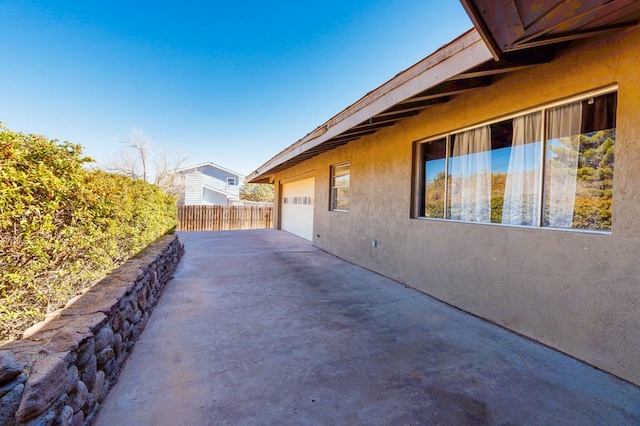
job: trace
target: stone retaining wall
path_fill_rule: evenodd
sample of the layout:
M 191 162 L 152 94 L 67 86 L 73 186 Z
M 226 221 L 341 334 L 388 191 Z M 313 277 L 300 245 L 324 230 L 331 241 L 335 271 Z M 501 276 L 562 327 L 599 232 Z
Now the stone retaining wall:
M 0 346 L 0 425 L 73 425 L 92 424 L 101 404 L 110 388 L 115 382 L 127 357 L 143 329 L 165 285 L 171 278 L 185 249 L 175 234 L 160 238 L 139 255 L 130 260 L 68 303 L 65 307 L 25 332 L 23 339 Z

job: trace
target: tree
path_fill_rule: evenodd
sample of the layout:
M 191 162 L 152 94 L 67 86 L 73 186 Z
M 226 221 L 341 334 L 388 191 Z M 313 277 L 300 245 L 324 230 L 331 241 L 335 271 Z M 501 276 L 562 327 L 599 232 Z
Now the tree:
M 257 184 L 250 183 L 244 184 L 240 187 L 240 199 L 248 201 L 260 202 L 273 203 L 275 197 L 274 190 L 274 186 L 271 184 Z
M 568 176 L 575 185 L 575 192 L 570 194 L 572 203 L 567 204 L 572 216 L 570 226 L 573 228 L 599 230 L 610 230 L 612 221 L 612 196 L 614 165 L 614 156 L 616 132 L 613 128 L 584 133 L 577 138 L 559 138 L 557 144 L 549 146 L 551 153 L 548 157 L 546 168 L 547 180 Z M 547 194 L 546 199 L 547 205 L 551 205 L 553 201 Z M 576 158 L 577 164 L 573 163 Z
M 151 141 L 142 129 L 133 129 L 130 137 L 125 142 L 129 148 L 134 151 L 134 158 L 137 158 L 141 167 L 141 175 L 136 177 L 146 181 L 148 181 L 147 164 L 148 162 L 149 152 L 151 148 Z
M 177 171 L 188 160 L 188 156 L 182 149 L 177 149 L 172 156 L 167 149 L 163 147 L 157 151 L 155 158 L 154 166 L 155 174 L 153 183 L 163 189 L 170 194 L 176 196 L 182 195 L 184 182 L 180 180 Z
M 426 217 L 443 218 L 444 216 L 444 205 L 445 183 L 445 172 L 440 172 L 435 177 L 435 178 L 426 184 L 425 193 L 425 211 L 424 213 Z
M 149 136 L 141 129 L 134 128 L 128 138 L 121 142 L 126 148 L 110 160 L 107 166 L 108 170 L 157 185 L 172 195 L 177 195 L 179 188 L 176 180 L 177 176 L 176 172 L 188 159 L 187 155 L 182 149 L 177 149 L 174 154 L 170 154 L 167 148 L 155 146 Z

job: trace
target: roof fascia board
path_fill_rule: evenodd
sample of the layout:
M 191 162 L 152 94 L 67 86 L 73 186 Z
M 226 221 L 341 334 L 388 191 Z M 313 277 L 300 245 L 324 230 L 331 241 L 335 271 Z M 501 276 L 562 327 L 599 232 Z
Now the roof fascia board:
M 479 32 L 480 35 L 485 42 L 495 61 L 498 61 L 502 55 L 502 51 L 496 40 L 484 21 L 481 14 L 477 9 L 474 2 L 471 0 L 460 0 L 461 3 L 467 14 L 471 20 L 474 26 Z
M 218 194 L 227 196 L 227 198 L 236 198 L 235 195 L 228 193 L 218 189 L 214 188 L 210 186 L 206 185 L 203 184 L 202 187 L 212 192 L 218 193 Z
M 370 93 L 268 161 L 249 175 L 251 181 L 265 178 L 271 170 L 285 162 L 337 136 L 401 102 L 487 61 L 493 58 L 492 54 L 476 29 L 472 29 L 413 66 L 398 75 Z

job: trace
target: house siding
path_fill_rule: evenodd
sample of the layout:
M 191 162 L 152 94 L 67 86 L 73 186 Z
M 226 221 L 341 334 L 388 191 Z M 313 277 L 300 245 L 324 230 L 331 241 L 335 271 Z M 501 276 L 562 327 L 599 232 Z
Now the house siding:
M 239 198 L 239 184 L 233 185 L 227 185 L 227 177 L 234 178 L 236 183 L 238 183 L 240 177 L 231 175 L 225 176 L 221 178 L 213 177 L 208 174 L 202 173 L 202 185 L 210 189 L 225 193 L 232 197 Z
M 189 173 L 185 175 L 185 205 L 199 205 L 203 204 L 202 177 L 202 173 Z
M 208 164 L 198 167 L 190 168 L 188 172 L 180 172 L 184 177 L 184 205 L 230 205 L 232 200 L 239 200 L 239 188 L 245 177 L 241 175 L 220 169 Z M 227 179 L 232 177 L 235 181 L 235 185 L 227 185 Z
M 525 335 L 640 385 L 640 270 L 640 231 L 637 219 L 640 215 L 640 147 L 637 142 L 640 130 L 640 75 L 637 71 L 637 58 L 640 51 L 640 30 L 635 28 L 584 43 L 560 53 L 552 62 L 505 76 L 491 86 L 468 93 L 376 133 L 315 157 L 277 174 L 276 184 L 301 176 L 315 176 L 315 194 L 313 244 L 340 257 L 390 277 L 462 309 Z M 411 219 L 412 153 L 413 142 L 618 83 L 618 96 L 613 223 L 611 234 L 601 234 L 419 219 Z M 348 214 L 329 211 L 330 164 L 351 161 L 350 210 Z M 377 247 L 372 247 L 372 239 L 377 240 Z

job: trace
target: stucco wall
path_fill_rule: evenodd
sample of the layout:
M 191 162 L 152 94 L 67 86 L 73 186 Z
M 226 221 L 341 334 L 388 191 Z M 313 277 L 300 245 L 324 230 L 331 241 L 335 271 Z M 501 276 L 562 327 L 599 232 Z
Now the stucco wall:
M 636 178 L 640 165 L 640 74 L 637 70 L 637 59 L 640 52 L 640 30 L 633 29 L 565 50 L 551 62 L 506 76 L 489 87 L 473 91 L 374 134 L 308 160 L 277 175 L 276 183 L 299 177 L 315 176 L 314 244 L 327 251 L 407 284 L 444 301 L 542 342 L 628 380 L 640 385 L 640 263 L 637 259 L 640 249 L 640 181 Z M 411 218 L 412 142 L 573 96 L 615 83 L 619 84 L 618 97 L 613 226 L 611 235 L 541 229 L 533 229 Z M 351 160 L 351 206 L 348 214 L 329 211 L 329 165 Z M 377 239 L 378 247 L 372 248 L 371 239 Z

